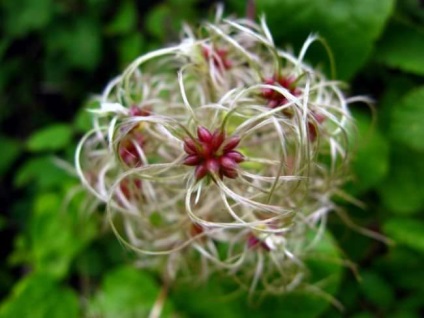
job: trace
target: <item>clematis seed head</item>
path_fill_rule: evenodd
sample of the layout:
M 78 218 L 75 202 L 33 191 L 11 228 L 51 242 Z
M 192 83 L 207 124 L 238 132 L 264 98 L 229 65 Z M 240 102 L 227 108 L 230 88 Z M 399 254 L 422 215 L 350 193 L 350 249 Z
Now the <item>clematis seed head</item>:
M 227 138 L 225 132 L 218 130 L 212 133 L 205 127 L 199 126 L 197 129 L 197 138 L 194 139 L 190 138 L 184 138 L 184 150 L 188 156 L 184 159 L 183 164 L 189 166 L 196 166 L 195 173 L 196 180 L 199 180 L 208 175 L 213 176 L 218 175 L 222 180 L 223 176 L 234 179 L 238 176 L 237 170 L 238 164 L 245 160 L 243 156 L 240 152 L 234 150 L 240 142 L 240 138 L 236 136 L 232 136 Z

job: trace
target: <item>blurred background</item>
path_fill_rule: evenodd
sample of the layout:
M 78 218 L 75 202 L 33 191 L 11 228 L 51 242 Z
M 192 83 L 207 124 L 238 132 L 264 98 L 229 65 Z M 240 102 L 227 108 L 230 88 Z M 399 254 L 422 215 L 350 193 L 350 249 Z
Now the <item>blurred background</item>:
M 90 118 L 86 110 L 91 96 L 101 91 L 108 81 L 139 55 L 178 40 L 182 21 L 194 24 L 213 15 L 216 1 L 186 0 L 139 1 L 133 0 L 1 0 L 0 5 L 0 230 L 1 253 L 0 274 L 0 317 L 146 317 L 161 289 L 156 273 L 141 272 L 131 266 L 134 256 L 120 245 L 102 221 L 102 207 L 92 216 L 80 217 L 82 197 L 65 202 L 79 181 L 72 175 L 73 156 L 77 141 L 90 126 Z M 357 265 L 358 275 L 346 267 L 340 267 L 336 283 L 329 292 L 345 306 L 343 313 L 325 300 L 301 294 L 268 299 L 250 308 L 245 295 L 229 294 L 230 287 L 218 278 L 203 286 L 178 286 L 170 290 L 163 317 L 424 317 L 424 2 L 416 0 L 257 0 L 257 13 L 264 12 L 278 47 L 292 47 L 296 53 L 310 32 L 318 33 L 328 40 L 336 61 L 337 78 L 351 83 L 346 95 L 368 95 L 376 101 L 374 110 L 355 103 L 352 110 L 359 126 L 355 142 L 355 157 L 352 164 L 354 177 L 345 189 L 364 203 L 367 208 L 361 209 L 341 202 L 355 224 L 390 237 L 396 243 L 391 247 L 351 230 L 335 215 L 330 219 L 329 227 L 344 257 Z M 328 61 L 323 49 L 317 46 L 308 53 L 309 62 L 326 70 Z M 224 1 L 227 14 L 245 15 L 245 0 Z

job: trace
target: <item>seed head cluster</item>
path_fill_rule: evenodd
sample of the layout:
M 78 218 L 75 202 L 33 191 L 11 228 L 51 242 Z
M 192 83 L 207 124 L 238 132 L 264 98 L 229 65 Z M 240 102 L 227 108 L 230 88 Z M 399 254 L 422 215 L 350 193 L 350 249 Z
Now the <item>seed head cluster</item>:
M 240 142 L 240 137 L 234 136 L 226 139 L 225 132 L 220 131 L 216 131 L 212 133 L 205 127 L 197 127 L 197 139 L 186 138 L 184 141 L 184 151 L 188 154 L 183 163 L 188 166 L 195 166 L 195 178 L 199 180 L 208 175 L 212 177 L 218 176 L 222 179 L 224 176 L 233 179 L 237 177 L 237 170 L 238 164 L 245 160 L 240 152 L 234 150 Z
M 76 167 L 83 185 L 106 206 L 108 219 L 112 229 L 121 241 L 142 256 L 138 265 L 161 271 L 168 281 L 191 276 L 206 280 L 217 271 L 250 291 L 279 294 L 312 284 L 305 261 L 320 254 L 320 243 L 332 241 L 326 230 L 327 215 L 338 208 L 332 199 L 341 193 L 340 189 L 347 176 L 346 169 L 349 157 L 347 133 L 352 122 L 347 106 L 348 102 L 335 80 L 329 80 L 320 72 L 304 62 L 305 54 L 312 43 L 322 41 L 314 35 L 307 38 L 299 54 L 294 54 L 276 47 L 264 19 L 258 24 L 246 19 L 223 19 L 219 12 L 214 23 L 203 23 L 199 32 L 185 26 L 181 42 L 140 56 L 108 84 L 97 100 L 98 108 L 93 109 L 93 129 L 82 138 L 76 153 Z

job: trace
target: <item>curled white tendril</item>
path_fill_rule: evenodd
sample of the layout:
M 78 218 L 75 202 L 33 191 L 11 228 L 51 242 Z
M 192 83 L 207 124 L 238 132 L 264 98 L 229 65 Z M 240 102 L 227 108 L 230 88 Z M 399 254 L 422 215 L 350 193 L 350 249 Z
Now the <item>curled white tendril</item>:
M 310 45 L 322 39 L 311 34 L 297 56 L 276 47 L 263 18 L 259 25 L 248 19 L 231 20 L 218 17 L 216 23 L 205 23 L 196 31 L 186 27 L 180 44 L 148 53 L 136 59 L 124 72 L 109 83 L 99 98 L 100 108 L 92 111 L 94 115 L 93 129 L 79 143 L 76 155 L 76 166 L 83 185 L 105 205 L 112 229 L 125 245 L 138 252 L 149 256 L 139 260 L 143 267 L 162 268 L 171 279 L 179 273 L 195 273 L 205 279 L 213 272 L 224 271 L 252 292 L 280 293 L 304 286 L 308 271 L 303 262 L 314 245 L 324 236 L 328 212 L 337 209 L 331 198 L 341 192 L 340 187 L 346 179 L 346 171 L 349 155 L 347 131 L 352 123 L 347 101 L 340 87 L 341 83 L 331 80 L 304 62 L 304 57 Z M 209 137 L 222 133 L 222 145 L 207 155 L 202 154 L 214 144 Z M 237 145 L 229 150 L 224 147 L 231 142 Z M 196 146 L 188 150 L 190 142 Z

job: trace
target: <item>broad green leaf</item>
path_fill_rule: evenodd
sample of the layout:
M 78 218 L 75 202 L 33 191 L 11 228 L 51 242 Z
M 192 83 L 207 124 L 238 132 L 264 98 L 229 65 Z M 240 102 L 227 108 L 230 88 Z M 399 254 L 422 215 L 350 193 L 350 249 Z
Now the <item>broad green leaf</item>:
M 0 160 L 0 176 L 4 174 L 13 163 L 15 159 L 19 156 L 21 150 L 21 146 L 19 142 L 15 140 L 0 135 L 0 155 L 1 153 Z
M 352 133 L 354 138 L 352 144 L 353 153 L 352 168 L 353 166 L 354 179 L 352 183 L 353 191 L 354 193 L 363 192 L 377 185 L 386 175 L 389 169 L 389 147 L 388 142 L 378 130 L 378 126 L 372 123 L 372 121 L 370 117 L 356 111 L 354 115 L 356 123 L 357 131 Z
M 393 287 L 392 288 L 391 284 L 382 277 L 376 273 L 371 271 L 366 272 L 361 272 L 361 280 L 359 283 L 360 288 L 367 299 L 380 308 L 390 308 L 395 298 Z
M 390 313 L 390 317 L 393 318 L 422 318 L 422 314 L 421 314 L 419 309 L 414 310 L 410 310 L 400 309 L 398 310 Z M 374 316 L 372 317 L 374 318 Z
M 373 48 L 373 44 L 380 35 L 387 20 L 392 11 L 394 4 L 394 0 L 382 0 L 378 1 L 360 0 L 351 1 L 329 0 L 325 1 L 319 0 L 257 0 L 258 12 L 264 12 L 266 16 L 277 45 L 292 43 L 299 47 L 310 33 L 317 33 L 325 38 L 334 54 L 338 78 L 349 79 L 362 67 L 368 58 Z M 318 62 L 328 64 L 328 59 L 323 59 L 325 55 L 319 54 Z M 236 6 L 241 7 L 239 11 L 244 12 L 245 2 L 237 2 Z
M 242 299 L 225 296 L 230 294 L 231 292 L 226 289 L 228 282 L 217 275 L 212 275 L 208 281 L 196 281 L 192 283 L 188 283 L 187 281 L 177 283 L 172 289 L 171 298 L 178 312 L 182 313 L 184 317 L 198 317 L 211 318 L 215 317 L 226 318 L 241 318 L 244 316 L 243 312 L 239 310 L 240 302 L 246 301 L 246 306 L 248 306 L 247 301 L 247 297 L 244 293 Z
M 398 307 L 400 312 L 401 313 L 407 311 L 413 311 L 413 309 L 416 313 L 416 317 L 421 317 L 418 313 L 424 303 L 424 293 L 422 292 L 417 292 L 409 295 L 399 303 L 396 307 Z M 400 315 L 398 315 L 398 317 L 403 317 Z M 413 317 L 415 316 L 410 316 Z
M 424 61 L 423 57 L 424 53 L 424 28 L 419 28 L 409 23 L 394 20 L 390 23 L 378 44 L 375 56 L 376 60 L 388 66 L 419 75 L 424 75 Z
M 45 40 L 49 56 L 61 56 L 60 64 L 62 64 L 85 70 L 93 70 L 98 64 L 102 54 L 101 30 L 95 19 L 89 19 L 85 17 L 82 17 L 78 19 L 74 19 L 72 24 L 64 24 L 62 25 L 58 23 L 56 28 L 47 33 Z
M 249 299 L 249 294 L 239 291 L 241 287 L 230 283 L 234 280 L 230 277 L 214 276 L 204 284 L 179 284 L 173 289 L 172 298 L 178 310 L 190 317 L 220 317 L 224 318 L 247 317 L 257 318 L 268 317 L 303 318 L 316 317 L 331 305 L 318 290 L 324 291 L 329 298 L 335 293 L 340 283 L 342 268 L 340 254 L 330 234 L 326 233 L 311 250 L 306 253 L 304 263 L 309 272 L 306 284 L 302 285 L 296 291 L 280 295 L 264 295 L 259 292 Z M 242 282 L 249 285 L 250 281 Z
M 169 18 L 171 14 L 170 8 L 165 5 L 160 5 L 152 9 L 147 17 L 146 22 L 146 27 L 149 32 L 159 40 L 164 40 L 166 36 L 167 31 L 165 26 L 167 25 L 170 26 L 166 22 Z
M 128 33 L 132 31 L 136 28 L 137 20 L 137 9 L 135 5 L 135 2 L 131 0 L 122 1 L 119 8 L 116 13 L 110 24 L 106 27 L 106 31 L 111 34 L 124 34 Z
M 26 35 L 28 32 L 41 29 L 47 26 L 52 17 L 54 8 L 52 0 L 39 0 L 35 1 L 31 0 L 5 0 L 0 3 L 0 8 L 3 7 L 5 11 L 5 18 L 2 22 L 6 32 L 12 36 L 16 36 L 18 37 Z
M 66 275 L 72 262 L 78 253 L 82 251 L 94 236 L 96 234 L 94 220 L 79 215 L 78 206 L 69 205 L 65 206 L 63 196 L 55 193 L 46 193 L 38 196 L 34 206 L 34 214 L 29 226 L 29 232 L 31 243 L 32 262 L 35 270 L 39 272 L 47 273 L 53 277 L 61 278 Z
M 93 114 L 88 110 L 92 109 L 96 109 L 100 108 L 100 103 L 98 100 L 94 99 L 88 99 L 78 111 L 74 117 L 73 126 L 78 132 L 85 133 L 92 129 Z
M 137 33 L 132 33 L 122 38 L 119 43 L 119 48 L 118 46 L 120 64 L 125 67 L 132 61 L 137 57 L 143 54 L 144 47 L 145 43 L 144 44 L 144 39 L 141 34 Z
M 410 214 L 419 213 L 424 206 L 424 165 L 423 154 L 412 151 L 398 145 L 394 145 L 390 159 L 391 170 L 380 184 L 378 190 L 384 206 L 388 208 L 389 210 L 398 214 Z
M 107 318 L 113 318 L 118 317 L 122 318 L 143 317 L 147 317 L 161 291 L 157 282 L 143 270 L 130 267 L 120 267 L 107 273 L 102 283 L 101 289 L 97 293 L 89 305 L 89 312 L 91 316 Z M 168 317 L 170 310 L 170 305 L 169 301 L 165 301 L 164 308 L 161 317 Z
M 342 272 L 341 258 L 340 253 L 331 235 L 327 231 L 320 239 L 317 243 L 308 253 L 305 257 L 305 265 L 309 273 L 308 279 L 305 285 L 298 290 L 278 297 L 269 297 L 258 307 L 245 309 L 245 315 L 242 317 L 263 317 L 308 318 L 319 317 L 321 313 L 331 305 L 328 298 L 335 294 L 340 283 Z
M 409 147 L 418 151 L 424 152 L 424 87 L 422 86 L 405 95 L 403 99 L 393 109 L 391 115 L 390 133 L 393 139 Z
M 56 187 L 62 185 L 67 181 L 72 179 L 65 170 L 57 166 L 53 158 L 49 156 L 42 157 L 37 157 L 31 158 L 24 163 L 22 167 L 20 167 L 14 179 L 14 184 L 18 187 L 22 187 L 27 185 L 31 185 L 32 187 L 47 188 Z
M 424 261 L 424 253 L 420 254 L 413 249 L 408 248 L 406 245 L 403 245 L 398 241 L 394 247 L 390 248 L 389 252 L 378 259 L 375 260 L 376 268 L 380 272 L 389 280 L 392 286 L 396 286 L 396 289 L 409 290 L 416 293 L 422 292 L 424 296 L 424 286 L 421 281 L 424 281 L 424 272 L 422 269 L 422 265 Z M 397 218 L 392 221 L 389 220 L 385 222 L 396 222 Z M 384 235 L 388 236 L 390 235 L 387 231 Z M 402 272 L 402 276 L 398 274 Z
M 54 124 L 37 131 L 31 135 L 27 142 L 27 146 L 29 150 L 35 152 L 53 150 L 59 150 L 69 145 L 72 137 L 72 130 L 70 126 L 65 124 Z
M 47 317 L 58 318 L 75 318 L 80 317 L 79 312 L 78 296 L 70 289 L 62 287 L 55 282 L 50 276 L 46 275 L 33 273 L 21 280 L 14 288 L 12 292 L 7 299 L 2 302 L 0 309 L 0 316 L 3 318 L 15 318 L 20 317 L 43 318 Z
M 422 253 L 424 253 L 424 222 L 421 220 L 409 218 L 392 218 L 385 222 L 383 228 L 386 234 L 399 244 L 404 245 Z
M 4 54 L 11 44 L 11 40 L 8 38 L 4 38 L 0 39 L 0 60 L 2 60 Z M 0 86 L 1 88 L 1 84 Z
M 145 26 L 148 32 L 161 42 L 173 40 L 177 37 L 181 29 L 182 22 L 187 22 L 191 20 L 195 14 L 194 8 L 196 0 L 168 0 L 167 2 L 154 6 L 146 17 Z
M 412 90 L 416 85 L 415 81 L 410 77 L 404 74 L 388 78 L 385 87 L 384 93 L 378 101 L 377 106 L 378 107 L 377 118 L 379 126 L 388 138 L 388 133 L 390 130 L 391 122 L 391 116 L 392 110 L 398 106 L 401 99 L 405 96 L 405 92 Z

